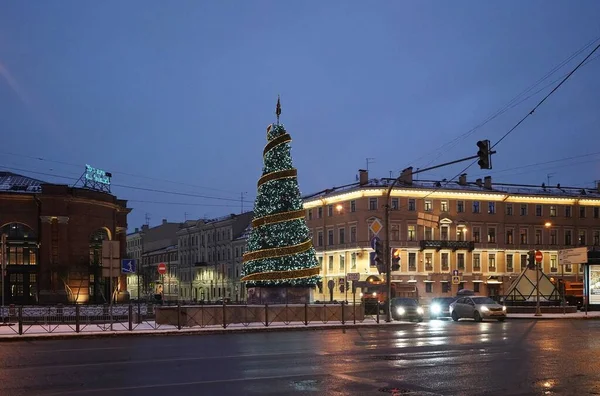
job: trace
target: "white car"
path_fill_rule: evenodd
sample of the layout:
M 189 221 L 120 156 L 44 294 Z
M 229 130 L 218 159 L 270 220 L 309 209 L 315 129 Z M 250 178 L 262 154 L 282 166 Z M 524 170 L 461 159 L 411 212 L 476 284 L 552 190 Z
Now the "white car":
M 455 322 L 462 318 L 471 318 L 479 322 L 485 319 L 495 319 L 499 321 L 504 321 L 506 318 L 506 306 L 500 305 L 489 297 L 475 296 L 470 296 L 466 297 L 462 297 L 451 303 L 449 308 L 451 317 Z

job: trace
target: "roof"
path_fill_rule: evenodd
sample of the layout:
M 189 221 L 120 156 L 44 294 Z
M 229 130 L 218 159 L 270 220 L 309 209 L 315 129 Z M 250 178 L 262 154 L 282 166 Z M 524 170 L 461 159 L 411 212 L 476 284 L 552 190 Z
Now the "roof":
M 244 240 L 246 240 L 249 236 L 252 229 L 252 225 L 251 222 L 237 238 L 235 238 L 235 241 Z
M 424 189 L 428 190 L 437 189 L 445 191 L 456 191 L 482 193 L 495 193 L 517 195 L 569 198 L 583 198 L 600 199 L 600 193 L 598 189 L 560 186 L 560 184 L 555 186 L 514 184 L 504 183 L 493 183 L 491 188 L 485 188 L 484 183 L 470 182 L 462 184 L 457 181 L 413 180 L 413 184 L 397 183 L 395 188 L 408 189 Z M 343 193 L 365 188 L 377 188 L 388 187 L 396 179 L 386 178 L 380 179 L 370 179 L 367 184 L 361 186 L 359 182 L 332 188 L 303 197 L 303 200 L 309 200 L 330 195 Z
M 29 193 L 41 193 L 41 184 L 46 184 L 46 182 L 31 178 L 26 176 L 20 175 L 10 172 L 0 171 L 0 192 Z

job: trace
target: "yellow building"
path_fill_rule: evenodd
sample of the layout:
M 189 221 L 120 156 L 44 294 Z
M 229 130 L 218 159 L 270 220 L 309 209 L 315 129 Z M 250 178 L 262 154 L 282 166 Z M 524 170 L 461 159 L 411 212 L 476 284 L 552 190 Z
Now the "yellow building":
M 529 250 L 540 250 L 544 254 L 543 271 L 553 277 L 571 280 L 580 279 L 584 269 L 577 266 L 559 266 L 558 250 L 577 246 L 600 247 L 600 185 L 595 189 L 522 185 L 492 184 L 491 176 L 468 183 L 466 173 L 457 182 L 413 181 L 409 171 L 392 191 L 390 201 L 390 248 L 399 249 L 400 269 L 392 272 L 392 284 L 415 285 L 421 298 L 426 301 L 432 297 L 453 296 L 459 289 L 466 288 L 483 295 L 502 295 L 526 265 Z M 323 281 L 315 296 L 316 300 L 328 301 L 330 297 L 329 284 L 334 286 L 333 296 L 335 300 L 351 299 L 350 291 L 344 290 L 344 280 L 347 273 L 360 273 L 361 281 L 372 275 L 384 281 L 386 275 L 379 275 L 371 256 L 370 240 L 376 235 L 385 240 L 384 220 L 385 196 L 393 179 L 369 179 L 366 171 L 361 170 L 359 182 L 343 188 L 336 188 L 305 198 L 304 205 L 308 224 L 322 269 Z M 428 226 L 417 220 L 432 214 L 438 221 Z M 460 284 L 451 284 L 453 270 L 458 270 Z

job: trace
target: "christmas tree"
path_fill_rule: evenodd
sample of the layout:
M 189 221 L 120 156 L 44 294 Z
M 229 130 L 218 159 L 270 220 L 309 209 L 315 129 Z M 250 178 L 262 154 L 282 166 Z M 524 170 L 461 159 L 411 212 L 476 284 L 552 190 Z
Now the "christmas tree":
M 262 175 L 258 182 L 257 195 L 254 206 L 254 217 L 250 234 L 247 243 L 247 251 L 243 257 L 243 281 L 249 289 L 255 287 L 262 288 L 313 287 L 320 279 L 319 274 L 320 268 L 305 219 L 305 213 L 297 180 L 297 170 L 293 168 L 290 150 L 291 137 L 279 121 L 281 111 L 279 99 L 277 105 L 277 123 L 267 126 L 267 143 L 263 152 L 264 165 Z

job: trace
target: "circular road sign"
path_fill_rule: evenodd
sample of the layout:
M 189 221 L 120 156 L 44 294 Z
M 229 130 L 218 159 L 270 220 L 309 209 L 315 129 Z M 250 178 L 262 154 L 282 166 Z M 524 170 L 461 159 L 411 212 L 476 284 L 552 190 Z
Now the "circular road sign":
M 167 268 L 165 264 L 164 263 L 160 263 L 157 269 L 159 274 L 163 275 L 166 274 L 167 270 Z
M 543 260 L 543 253 L 541 251 L 537 250 L 535 253 L 535 260 L 537 263 L 541 263 Z

